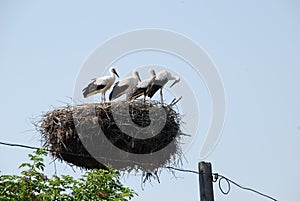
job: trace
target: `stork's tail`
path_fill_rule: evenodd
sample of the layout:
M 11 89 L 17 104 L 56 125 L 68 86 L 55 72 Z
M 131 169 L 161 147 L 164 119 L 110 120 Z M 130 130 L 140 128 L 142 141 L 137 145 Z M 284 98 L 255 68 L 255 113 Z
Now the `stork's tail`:
M 89 91 L 87 86 L 86 89 L 85 87 L 82 91 L 83 93 L 83 97 L 86 98 L 89 96 Z

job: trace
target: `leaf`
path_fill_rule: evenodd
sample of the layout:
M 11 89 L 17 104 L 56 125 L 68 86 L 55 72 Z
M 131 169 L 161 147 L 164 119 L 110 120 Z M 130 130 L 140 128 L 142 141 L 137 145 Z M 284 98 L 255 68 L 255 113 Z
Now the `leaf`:
M 29 163 L 23 163 L 17 168 L 21 169 L 19 168 L 27 167 L 31 167 L 31 164 Z

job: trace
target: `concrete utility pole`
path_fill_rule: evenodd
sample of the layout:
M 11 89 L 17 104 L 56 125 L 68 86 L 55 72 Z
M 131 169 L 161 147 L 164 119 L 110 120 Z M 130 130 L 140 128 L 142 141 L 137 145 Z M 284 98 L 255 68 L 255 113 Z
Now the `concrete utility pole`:
M 199 171 L 199 175 L 200 193 L 200 201 L 214 201 L 213 186 L 213 179 L 211 163 L 207 163 L 203 161 L 201 163 L 200 161 L 198 165 Z

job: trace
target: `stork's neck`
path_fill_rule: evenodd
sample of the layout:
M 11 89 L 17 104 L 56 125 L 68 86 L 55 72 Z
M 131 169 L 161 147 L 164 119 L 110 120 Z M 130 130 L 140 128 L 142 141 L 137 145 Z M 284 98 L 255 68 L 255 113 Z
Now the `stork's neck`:
M 115 78 L 117 76 L 111 71 L 110 70 L 111 77 Z

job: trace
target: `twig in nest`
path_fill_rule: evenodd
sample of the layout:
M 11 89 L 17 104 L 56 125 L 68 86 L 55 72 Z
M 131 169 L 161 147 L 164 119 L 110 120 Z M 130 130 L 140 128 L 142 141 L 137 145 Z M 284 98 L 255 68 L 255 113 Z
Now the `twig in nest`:
M 172 107 L 179 102 L 182 98 L 182 96 L 176 100 L 176 98 L 174 98 L 170 104 L 171 108 Z

